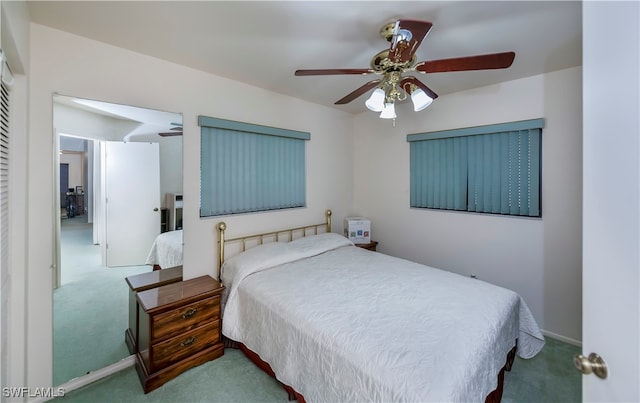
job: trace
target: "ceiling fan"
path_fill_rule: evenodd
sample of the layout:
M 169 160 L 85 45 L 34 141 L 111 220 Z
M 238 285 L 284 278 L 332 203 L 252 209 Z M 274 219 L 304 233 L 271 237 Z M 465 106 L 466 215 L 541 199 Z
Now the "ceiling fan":
M 381 77 L 368 82 L 335 102 L 336 105 L 349 103 L 370 90 L 376 88 L 365 104 L 372 111 L 381 112 L 380 117 L 396 119 L 394 103 L 411 96 L 415 111 L 420 111 L 427 107 L 438 95 L 414 76 L 405 76 L 406 72 L 431 73 L 509 68 L 515 57 L 515 52 L 508 52 L 417 62 L 415 52 L 432 27 L 432 23 L 425 21 L 401 19 L 383 26 L 379 34 L 390 43 L 390 47 L 378 53 L 371 59 L 370 68 L 354 69 L 318 69 L 296 70 L 295 76 L 330 75 L 364 75 L 375 74 Z
M 178 136 L 182 136 L 183 134 L 183 128 L 181 123 L 179 123 L 171 122 L 170 124 L 174 127 L 171 127 L 169 132 L 163 132 L 157 134 L 162 137 Z

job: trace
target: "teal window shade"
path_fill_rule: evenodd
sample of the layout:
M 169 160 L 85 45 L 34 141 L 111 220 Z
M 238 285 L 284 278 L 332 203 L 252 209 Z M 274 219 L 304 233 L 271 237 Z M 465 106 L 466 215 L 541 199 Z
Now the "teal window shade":
M 544 119 L 535 119 L 524 121 L 446 131 L 407 135 L 407 139 L 410 143 L 410 207 L 453 210 L 521 216 L 540 217 L 541 183 L 541 135 Z
M 306 206 L 306 182 L 305 141 L 310 139 L 310 133 L 294 131 L 200 116 L 198 121 L 201 128 L 201 187 L 200 216 L 204 217 L 280 209 Z

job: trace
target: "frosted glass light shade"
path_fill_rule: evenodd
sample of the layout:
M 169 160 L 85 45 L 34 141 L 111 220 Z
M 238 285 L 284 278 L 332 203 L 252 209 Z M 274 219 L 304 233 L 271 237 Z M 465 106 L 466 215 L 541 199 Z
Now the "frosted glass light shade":
M 384 108 L 385 93 L 381 88 L 376 88 L 371 95 L 365 103 L 365 106 L 370 110 L 376 112 L 381 112 Z
M 411 97 L 414 107 L 414 111 L 420 111 L 424 109 L 430 105 L 433 99 L 426 94 L 422 89 L 417 89 L 411 93 Z
M 395 108 L 394 103 L 386 103 L 383 110 L 381 111 L 380 118 L 387 119 L 395 119 L 396 117 Z

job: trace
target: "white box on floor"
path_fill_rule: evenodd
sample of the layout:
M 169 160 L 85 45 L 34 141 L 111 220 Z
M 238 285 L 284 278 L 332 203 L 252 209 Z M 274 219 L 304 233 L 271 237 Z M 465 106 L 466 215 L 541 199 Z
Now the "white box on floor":
M 344 220 L 344 235 L 354 243 L 359 244 L 367 243 L 371 242 L 370 231 L 370 220 L 366 218 L 362 217 L 346 217 Z

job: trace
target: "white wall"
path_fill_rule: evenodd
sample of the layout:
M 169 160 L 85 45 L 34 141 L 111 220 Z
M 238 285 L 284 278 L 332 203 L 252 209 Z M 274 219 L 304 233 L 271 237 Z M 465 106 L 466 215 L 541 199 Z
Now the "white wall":
M 53 165 L 52 110 L 53 93 L 183 113 L 184 187 L 184 271 L 186 279 L 205 274 L 214 274 L 216 233 L 214 229 L 219 219 L 199 219 L 199 167 L 200 143 L 197 116 L 202 115 L 310 132 L 312 140 L 307 143 L 307 208 L 261 214 L 250 214 L 224 218 L 228 225 L 230 235 L 265 229 L 323 220 L 325 208 L 334 209 L 334 219 L 341 220 L 352 201 L 352 116 L 333 109 L 311 104 L 184 67 L 38 25 L 31 24 L 31 50 L 32 60 L 30 93 L 28 243 L 31 249 L 28 267 L 28 386 L 41 386 L 51 384 L 52 331 L 51 312 L 52 308 L 50 267 L 53 260 L 53 212 L 51 208 L 54 191 L 51 170 Z
M 138 123 L 90 112 L 58 103 L 54 103 L 53 124 L 56 131 L 62 134 L 66 134 L 91 139 L 111 141 L 121 141 L 125 135 L 132 131 L 140 125 Z
M 574 68 L 440 97 L 423 112 L 413 112 L 409 103 L 399 106 L 395 128 L 390 121 L 380 120 L 375 113 L 366 112 L 356 117 L 354 143 L 354 173 L 355 193 L 353 213 L 372 218 L 372 237 L 379 241 L 378 250 L 465 275 L 475 274 L 478 278 L 512 289 L 523 296 L 542 328 L 549 332 L 576 341 L 581 339 L 581 68 Z M 545 126 L 543 130 L 542 219 L 520 218 L 409 208 L 409 144 L 405 141 L 408 134 L 545 117 Z
M 8 368 L 8 373 L 2 375 L 2 381 L 9 385 L 21 386 L 26 384 L 26 304 L 26 267 L 28 259 L 27 246 L 27 207 L 25 202 L 27 193 L 27 147 L 28 111 L 28 80 L 25 74 L 30 65 L 29 50 L 29 32 L 28 13 L 25 2 L 13 2 L 1 1 L 1 45 L 14 75 L 14 83 L 11 90 L 10 122 L 11 128 L 11 153 L 9 169 L 9 201 L 10 205 L 9 228 L 10 235 L 9 240 L 9 291 L 3 283 L 1 292 L 3 300 L 7 295 L 9 299 L 9 327 L 1 331 L 0 337 L 4 340 L 8 340 L 8 351 L 0 356 L 3 369 Z

